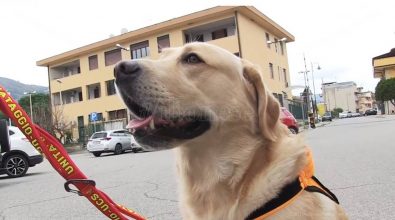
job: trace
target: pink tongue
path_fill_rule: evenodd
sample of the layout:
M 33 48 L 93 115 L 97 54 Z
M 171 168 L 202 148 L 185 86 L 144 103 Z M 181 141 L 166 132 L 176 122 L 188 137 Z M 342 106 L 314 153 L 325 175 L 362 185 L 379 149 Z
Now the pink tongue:
M 143 119 L 135 119 L 131 120 L 127 126 L 126 127 L 126 128 L 131 129 L 136 129 L 145 127 L 149 126 L 149 125 L 151 121 L 152 119 L 153 121 L 153 117 L 152 115 L 148 117 Z

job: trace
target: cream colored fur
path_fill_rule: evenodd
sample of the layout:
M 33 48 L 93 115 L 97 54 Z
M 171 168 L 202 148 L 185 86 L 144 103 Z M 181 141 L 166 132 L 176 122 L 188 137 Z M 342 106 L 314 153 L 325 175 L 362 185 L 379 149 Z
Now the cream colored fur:
M 305 150 L 306 145 L 301 135 L 292 135 L 279 120 L 279 104 L 263 84 L 259 69 L 252 64 L 235 56 L 221 48 L 206 43 L 191 43 L 183 47 L 164 50 L 160 59 L 155 61 L 146 59 L 138 61 L 144 70 L 145 77 L 141 84 L 152 86 L 152 94 L 161 111 L 170 110 L 176 112 L 202 110 L 211 116 L 212 123 L 211 128 L 201 136 L 187 141 L 181 141 L 175 149 L 177 169 L 180 180 L 180 208 L 184 219 L 220 220 L 243 219 L 258 207 L 275 197 L 284 185 L 294 180 L 306 163 Z M 346 219 L 344 212 L 337 204 L 318 193 L 304 192 L 292 205 L 270 217 L 270 219 Z M 204 63 L 192 64 L 185 63 L 182 58 L 192 53 L 198 55 Z

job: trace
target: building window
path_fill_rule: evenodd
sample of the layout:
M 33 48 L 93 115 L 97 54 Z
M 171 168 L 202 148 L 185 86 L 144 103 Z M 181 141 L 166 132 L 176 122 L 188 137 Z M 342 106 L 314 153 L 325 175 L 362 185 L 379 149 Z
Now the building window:
M 114 80 L 109 80 L 111 81 L 106 81 L 107 94 L 108 96 L 116 94 L 116 92 Z
M 84 127 L 84 117 L 82 116 L 78 116 L 77 119 L 78 126 L 79 128 Z
M 283 76 L 285 84 L 285 88 L 286 87 L 290 86 L 288 84 L 287 76 L 287 72 L 285 68 L 283 70 Z
M 130 45 L 131 55 L 132 59 L 139 59 L 150 55 L 149 44 L 149 42 L 147 41 L 143 41 L 145 42 L 142 42 Z
M 185 37 L 186 43 L 195 42 L 204 42 L 204 38 L 203 34 L 185 34 Z
M 98 59 L 97 55 L 92 55 L 94 56 L 91 56 L 87 59 L 89 59 L 89 70 L 93 70 L 98 68 Z
M 278 48 L 277 45 L 278 39 L 274 38 L 274 39 L 275 44 L 274 42 L 275 49 L 276 54 L 278 52 Z
M 122 60 L 121 49 L 116 49 L 109 51 L 105 52 L 105 66 L 113 65 Z
M 280 103 L 281 107 L 284 107 L 283 99 L 283 95 L 282 94 L 278 94 L 278 100 Z
M 284 55 L 284 42 L 282 41 L 278 42 L 280 43 L 281 54 Z
M 158 48 L 158 52 L 161 53 L 162 51 L 162 49 L 170 47 L 170 44 L 169 35 L 164 35 L 166 36 L 162 36 L 157 38 Z
M 272 48 L 271 47 L 270 45 L 272 44 L 268 43 L 270 41 L 270 37 L 269 33 L 265 33 L 266 37 L 266 43 L 268 48 Z
M 283 95 L 281 94 L 273 93 L 273 95 L 279 102 L 281 106 L 282 108 L 283 106 Z
M 101 83 L 97 83 L 97 84 L 88 85 L 87 88 L 88 95 L 88 99 L 93 99 L 100 98 L 101 95 L 100 84 Z
M 277 70 L 279 78 L 279 81 L 281 81 L 281 73 L 279 65 L 277 69 Z
M 224 29 L 217 30 L 212 32 L 212 40 L 218 39 L 222 38 L 227 37 L 227 29 L 224 28 Z
M 126 109 L 121 109 L 119 110 L 109 111 L 108 114 L 108 119 L 110 120 L 114 120 L 127 118 L 127 113 Z
M 270 73 L 271 78 L 274 79 L 274 73 L 273 64 L 271 63 L 269 63 L 269 67 Z

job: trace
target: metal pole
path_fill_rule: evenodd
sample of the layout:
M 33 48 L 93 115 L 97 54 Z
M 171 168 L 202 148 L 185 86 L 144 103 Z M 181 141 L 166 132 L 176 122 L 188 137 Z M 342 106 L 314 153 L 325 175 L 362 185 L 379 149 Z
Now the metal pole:
M 314 70 L 314 67 L 312 62 L 311 61 L 312 76 L 313 84 L 313 88 L 314 102 L 313 111 L 315 117 L 316 115 L 317 111 L 316 107 L 317 105 L 316 96 L 315 87 L 314 76 L 314 72 L 313 74 Z
M 306 90 L 307 88 L 307 111 L 310 112 L 310 98 L 309 85 L 309 81 L 307 73 L 308 73 L 306 62 L 305 55 L 304 56 L 303 54 L 304 58 L 305 72 L 307 84 Z
M 304 108 L 304 101 L 300 104 L 302 104 L 302 114 L 303 128 L 305 128 L 305 121 Z
M 60 89 L 60 103 L 61 107 L 63 104 L 62 95 L 62 91 Z
M 60 87 L 59 85 L 60 91 L 59 90 L 60 96 L 60 105 L 62 106 L 63 105 L 62 94 L 62 89 L 61 84 L 62 86 L 62 81 L 60 79 L 56 79 L 56 81 L 59 83 Z

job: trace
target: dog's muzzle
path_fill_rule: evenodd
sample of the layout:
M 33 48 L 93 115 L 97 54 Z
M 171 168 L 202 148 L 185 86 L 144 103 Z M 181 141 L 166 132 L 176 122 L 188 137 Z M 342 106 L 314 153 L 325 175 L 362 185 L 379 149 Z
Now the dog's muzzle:
M 135 61 L 131 60 L 133 61 L 122 61 L 117 64 L 114 68 L 114 75 L 117 84 L 122 84 L 122 82 L 129 82 L 135 79 L 140 75 L 144 72 L 143 71 L 141 67 L 138 63 L 139 62 Z

